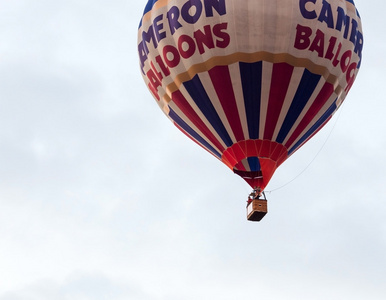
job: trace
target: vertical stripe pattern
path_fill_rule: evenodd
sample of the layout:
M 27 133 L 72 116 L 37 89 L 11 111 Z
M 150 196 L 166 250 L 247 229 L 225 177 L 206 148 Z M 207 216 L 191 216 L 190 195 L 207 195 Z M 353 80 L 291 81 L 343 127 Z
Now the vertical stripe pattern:
M 176 91 L 171 97 L 169 117 L 173 120 L 176 126 L 193 140 L 226 164 L 236 173 L 243 177 L 251 186 L 264 188 L 277 167 L 325 125 L 337 108 L 333 85 L 325 81 L 322 76 L 315 74 L 304 68 L 290 65 L 286 63 L 269 63 L 260 61 L 253 63 L 240 62 L 235 66 L 217 66 L 195 76 L 182 84 L 187 94 Z M 272 76 L 268 79 L 269 83 L 265 102 L 262 102 L 262 79 L 266 70 Z M 242 93 L 236 93 L 233 87 L 236 83 L 240 83 Z M 247 129 L 245 133 L 241 120 L 246 117 Z M 230 68 L 234 69 L 240 72 L 230 72 Z M 205 78 L 205 87 L 200 78 Z

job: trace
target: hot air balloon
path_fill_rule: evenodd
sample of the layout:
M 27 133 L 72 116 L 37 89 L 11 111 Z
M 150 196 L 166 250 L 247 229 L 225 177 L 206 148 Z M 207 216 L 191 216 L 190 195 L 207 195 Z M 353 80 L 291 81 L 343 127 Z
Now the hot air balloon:
M 226 165 L 235 173 L 243 178 L 253 189 L 250 199 L 256 207 L 250 206 L 248 215 L 259 214 L 249 218 L 258 220 L 266 214 L 265 200 L 260 198 L 276 169 L 321 129 L 326 124 L 341 105 L 355 80 L 362 61 L 363 37 L 360 16 L 352 0 L 150 0 L 147 4 L 139 27 L 138 38 L 138 50 L 141 74 L 149 90 L 164 113 L 183 133 Z

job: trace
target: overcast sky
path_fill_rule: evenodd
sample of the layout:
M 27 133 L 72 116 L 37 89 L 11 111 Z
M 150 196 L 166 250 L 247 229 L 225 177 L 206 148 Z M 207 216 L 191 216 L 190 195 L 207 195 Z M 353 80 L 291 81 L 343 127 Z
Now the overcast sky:
M 0 300 L 113 300 L 266 299 L 377 300 L 386 299 L 386 161 L 385 75 L 386 65 L 385 18 L 386 2 L 381 0 L 355 0 L 362 18 L 365 43 L 362 66 L 357 79 L 342 108 L 319 134 L 278 169 L 268 187 L 269 213 L 259 224 L 246 221 L 245 202 L 250 189 L 244 181 L 178 131 L 162 113 L 146 88 L 139 71 L 137 52 L 137 29 L 146 1 L 120 0 L 103 1 L 99 0 L 0 0 Z

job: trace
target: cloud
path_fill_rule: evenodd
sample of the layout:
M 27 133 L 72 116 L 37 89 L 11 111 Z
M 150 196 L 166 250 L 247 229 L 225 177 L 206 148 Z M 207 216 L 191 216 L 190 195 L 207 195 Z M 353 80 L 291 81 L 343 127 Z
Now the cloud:
M 125 285 L 114 282 L 103 274 L 96 274 L 75 273 L 66 278 L 66 280 L 59 284 L 49 280 L 42 280 L 37 283 L 16 291 L 8 292 L 1 296 L 0 297 L 1 300 L 29 300 L 40 299 L 38 300 L 53 299 L 63 300 L 70 299 L 78 300 L 95 299 L 97 300 L 102 299 L 130 299 L 139 300 L 146 299 L 144 293 Z
M 266 299 L 382 299 L 386 292 L 382 280 L 385 276 L 385 227 L 384 181 L 384 110 L 379 91 L 385 77 L 382 71 L 384 43 L 379 41 L 379 25 L 371 10 L 361 7 L 361 15 L 366 20 L 364 61 L 358 79 L 347 99 L 330 137 L 331 123 L 279 168 L 268 187 L 269 213 L 261 223 L 246 222 L 245 201 L 251 189 L 225 166 L 180 133 L 160 111 L 141 79 L 137 58 L 136 34 L 144 3 L 125 1 L 32 1 L 15 0 L 0 3 L 7 13 L 1 17 L 7 26 L 1 26 L 0 98 L 2 106 L 0 110 L 0 300 L 37 299 L 139 299 L 243 299 L 260 297 Z

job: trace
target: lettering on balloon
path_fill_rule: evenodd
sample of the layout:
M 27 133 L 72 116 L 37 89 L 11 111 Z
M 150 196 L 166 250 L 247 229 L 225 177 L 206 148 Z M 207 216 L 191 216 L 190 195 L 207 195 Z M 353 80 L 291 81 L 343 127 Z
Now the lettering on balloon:
M 170 35 L 174 35 L 177 31 L 183 27 L 182 23 L 183 21 L 189 24 L 195 24 L 203 17 L 209 18 L 214 16 L 216 13 L 221 16 L 226 14 L 226 9 L 225 0 L 189 0 L 181 8 L 176 6 L 171 7 L 166 13 L 156 16 L 147 30 L 142 32 L 142 40 L 138 46 L 138 50 L 142 68 L 147 59 L 149 52 L 148 44 L 152 44 L 155 49 L 157 49 L 160 42 L 161 41 Z
M 228 27 L 228 23 L 224 22 L 215 24 L 205 25 L 201 28 L 196 30 L 190 34 L 182 34 L 176 38 L 174 44 L 162 45 L 162 49 L 157 50 L 161 54 L 156 57 L 152 61 L 148 62 L 150 50 L 149 46 L 155 49 L 160 48 L 160 42 L 169 36 L 177 34 L 184 24 L 196 24 L 203 18 L 207 19 L 216 16 L 221 16 L 226 14 L 226 5 L 225 0 L 190 0 L 179 7 L 175 6 L 171 7 L 168 11 L 153 18 L 151 24 L 147 30 L 142 32 L 142 39 L 138 46 L 138 50 L 142 72 L 146 75 L 149 80 L 148 88 L 159 101 L 158 89 L 162 84 L 163 78 L 170 75 L 170 69 L 177 67 L 183 59 L 188 59 L 197 54 L 203 55 L 207 50 L 215 48 L 226 48 L 230 43 L 230 36 L 227 31 Z M 149 65 L 150 67 L 145 73 L 145 65 Z
M 362 57 L 363 41 L 363 34 L 359 29 L 358 22 L 347 14 L 343 8 L 338 6 L 335 12 L 330 3 L 325 0 L 320 1 L 314 0 L 299 0 L 299 6 L 301 14 L 306 19 L 316 19 L 320 22 L 325 24 L 328 28 L 336 31 L 337 36 L 333 36 L 328 39 L 323 31 L 298 24 L 296 28 L 296 34 L 294 46 L 297 50 L 307 50 L 312 52 L 316 52 L 319 57 L 327 59 L 331 61 L 333 66 L 340 68 L 342 72 L 346 74 L 347 87 L 346 91 L 350 90 L 355 78 L 355 72 L 360 66 Z M 348 50 L 344 49 L 342 42 L 339 42 L 342 38 L 353 43 L 353 48 Z M 322 2 L 321 8 L 317 8 L 317 2 Z M 354 59 L 354 54 L 360 59 Z
M 162 56 L 158 55 L 155 60 L 150 62 L 151 67 L 146 74 L 149 80 L 149 90 L 153 93 L 157 100 L 160 100 L 158 93 L 158 89 L 162 84 L 162 79 L 165 77 L 170 75 L 170 68 L 174 68 L 178 66 L 182 59 L 188 59 L 197 53 L 203 54 L 207 49 L 211 49 L 215 47 L 222 48 L 226 48 L 230 42 L 230 36 L 226 31 L 228 24 L 226 23 L 222 23 L 212 26 L 206 25 L 203 30 L 198 30 L 194 32 L 193 37 L 188 35 L 182 35 L 178 38 L 177 45 L 167 45 L 163 47 Z

